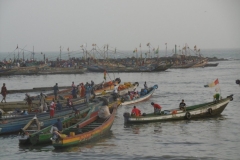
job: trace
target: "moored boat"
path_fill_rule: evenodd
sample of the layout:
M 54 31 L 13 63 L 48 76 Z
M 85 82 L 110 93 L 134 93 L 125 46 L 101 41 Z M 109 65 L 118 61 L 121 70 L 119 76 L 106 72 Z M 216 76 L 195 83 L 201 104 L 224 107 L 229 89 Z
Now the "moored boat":
M 233 100 L 233 95 L 230 95 L 225 98 L 218 101 L 210 102 L 187 107 L 186 108 L 185 110 L 173 109 L 172 110 L 162 111 L 161 114 L 155 114 L 151 113 L 147 114 L 144 113 L 140 116 L 134 116 L 127 112 L 123 113 L 125 123 L 140 123 L 153 122 L 162 121 L 179 120 L 199 118 L 210 117 L 220 115 L 228 104 L 229 102 Z
M 206 63 L 204 67 L 214 67 L 218 66 L 219 63 L 207 63 L 207 65 Z
M 58 67 L 46 67 L 42 69 L 37 73 L 41 75 L 56 74 L 81 74 L 85 73 L 86 69 L 87 68 L 83 68 L 67 67 L 66 68 L 60 67 L 62 68 Z

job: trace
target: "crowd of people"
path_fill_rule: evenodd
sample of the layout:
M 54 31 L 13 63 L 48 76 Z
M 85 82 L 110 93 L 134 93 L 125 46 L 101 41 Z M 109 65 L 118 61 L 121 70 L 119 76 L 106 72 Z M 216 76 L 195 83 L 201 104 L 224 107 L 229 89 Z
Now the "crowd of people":
M 45 112 L 49 111 L 50 115 L 50 118 L 53 118 L 56 111 L 57 110 L 62 110 L 63 106 L 58 99 L 60 97 L 58 96 L 59 90 L 58 83 L 56 83 L 53 88 L 53 92 L 54 96 L 50 105 L 48 107 L 46 101 L 47 96 L 45 94 L 41 93 L 40 92 L 39 99 L 39 112 Z M 72 88 L 71 92 L 72 96 L 73 99 L 78 97 L 83 98 L 85 98 L 85 101 L 88 105 L 91 95 L 95 96 L 94 87 L 94 81 L 93 83 L 92 79 L 90 83 L 86 82 L 86 84 L 80 83 L 77 87 L 73 81 L 71 86 Z M 129 91 L 127 95 L 125 95 L 124 99 L 127 100 L 133 100 L 140 97 L 141 96 L 147 94 L 148 90 L 147 84 L 145 81 L 144 85 L 144 89 L 141 89 L 141 92 L 135 91 Z M 28 111 L 24 110 L 23 114 L 27 114 L 32 111 L 32 100 L 30 95 L 29 94 L 25 94 L 26 105 L 27 103 L 28 105 Z M 68 98 L 66 101 L 66 106 L 64 107 L 71 108 L 75 114 L 79 114 L 79 110 L 75 108 L 72 101 Z M 1 103 L 6 102 L 7 89 L 5 83 L 3 83 L 3 85 L 1 89 L 2 99 Z M 152 107 L 153 106 L 154 110 L 154 114 L 161 114 L 162 107 L 158 104 L 153 102 L 151 102 Z M 137 116 L 141 116 L 141 110 L 135 106 L 134 106 L 132 110 L 131 114 Z M 186 110 L 186 105 L 183 99 L 179 105 L 179 109 L 182 110 Z M 119 86 L 115 85 L 113 90 L 113 94 L 118 94 L 118 87 Z M 219 99 L 219 95 L 214 95 L 214 99 L 217 100 Z M 104 95 L 106 94 L 106 90 L 103 90 L 102 94 Z

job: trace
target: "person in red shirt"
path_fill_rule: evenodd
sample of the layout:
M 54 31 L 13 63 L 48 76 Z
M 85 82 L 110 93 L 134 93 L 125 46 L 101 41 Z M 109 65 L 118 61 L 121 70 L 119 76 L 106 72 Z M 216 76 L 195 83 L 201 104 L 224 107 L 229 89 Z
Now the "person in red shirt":
M 53 99 L 50 106 L 50 118 L 53 118 L 54 117 L 55 109 L 56 105 L 55 107 L 55 100 Z
M 135 105 L 132 110 L 131 114 L 137 116 L 141 116 L 141 112 L 138 108 L 137 109 Z
M 161 114 L 161 111 L 162 107 L 160 105 L 153 102 L 151 102 L 151 104 L 154 108 L 154 114 Z

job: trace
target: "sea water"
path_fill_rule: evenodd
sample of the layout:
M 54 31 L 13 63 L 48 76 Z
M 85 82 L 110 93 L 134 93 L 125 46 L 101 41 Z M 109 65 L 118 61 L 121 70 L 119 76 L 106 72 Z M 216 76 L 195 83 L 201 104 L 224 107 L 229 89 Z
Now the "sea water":
M 220 61 L 217 67 L 194 68 L 182 69 L 169 69 L 164 72 L 140 73 L 107 73 L 107 80 L 112 80 L 118 77 L 124 82 L 139 82 L 138 91 L 142 88 L 145 81 L 150 86 L 157 84 L 158 88 L 149 100 L 132 105 L 122 106 L 118 108 L 117 115 L 110 132 L 107 136 L 96 141 L 58 151 L 54 149 L 51 145 L 35 146 L 19 146 L 17 134 L 12 134 L 0 136 L 0 159 L 6 160 L 25 159 L 40 159 L 44 160 L 55 159 L 138 159 L 157 159 L 177 159 L 192 159 L 201 160 L 212 159 L 216 160 L 223 159 L 235 160 L 240 159 L 240 124 L 240 87 L 235 81 L 240 78 L 240 60 L 232 60 L 230 61 Z M 230 102 L 220 116 L 214 118 L 210 118 L 191 120 L 185 120 L 169 122 L 162 122 L 134 125 L 124 125 L 123 112 L 130 112 L 135 105 L 144 113 L 154 112 L 150 102 L 158 103 L 162 106 L 162 110 L 168 110 L 177 107 L 183 98 L 187 106 L 212 101 L 215 93 L 215 88 L 205 88 L 204 85 L 212 82 L 218 78 L 219 82 L 221 96 L 224 98 L 233 93 L 234 100 Z M 103 82 L 103 73 L 93 73 L 89 72 L 84 74 L 60 75 L 50 75 L 14 76 L 0 77 L 0 84 L 5 83 L 8 89 L 30 89 L 34 87 L 53 86 L 57 83 L 61 86 L 71 85 L 73 80 L 76 84 L 93 80 L 97 83 Z M 25 97 L 24 93 L 8 94 L 7 101 L 16 101 L 21 100 Z M 239 59 L 239 52 L 235 54 L 230 51 L 231 55 L 226 50 L 222 53 L 216 53 L 216 55 L 224 55 L 224 57 L 231 57 L 235 59 Z M 29 93 L 30 95 L 39 94 L 40 93 Z M 210 55 L 214 55 L 211 51 Z

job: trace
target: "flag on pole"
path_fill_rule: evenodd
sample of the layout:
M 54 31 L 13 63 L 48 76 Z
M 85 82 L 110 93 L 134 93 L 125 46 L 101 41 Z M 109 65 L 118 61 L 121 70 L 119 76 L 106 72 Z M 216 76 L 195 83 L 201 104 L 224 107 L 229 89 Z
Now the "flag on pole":
M 18 49 L 18 44 L 17 47 L 16 49 Z
M 167 45 L 167 43 L 164 44 Z
M 104 72 L 104 78 L 106 81 L 106 69 Z
M 149 44 L 151 43 L 147 43 L 147 46 L 151 45 Z
M 139 46 L 140 48 L 141 46 L 141 42 Z
M 68 52 L 69 50 L 69 46 L 67 50 Z
M 213 87 L 217 85 L 218 83 L 219 85 L 219 82 L 217 78 L 216 80 L 211 83 L 210 83 L 206 85 L 203 86 L 205 87 Z

